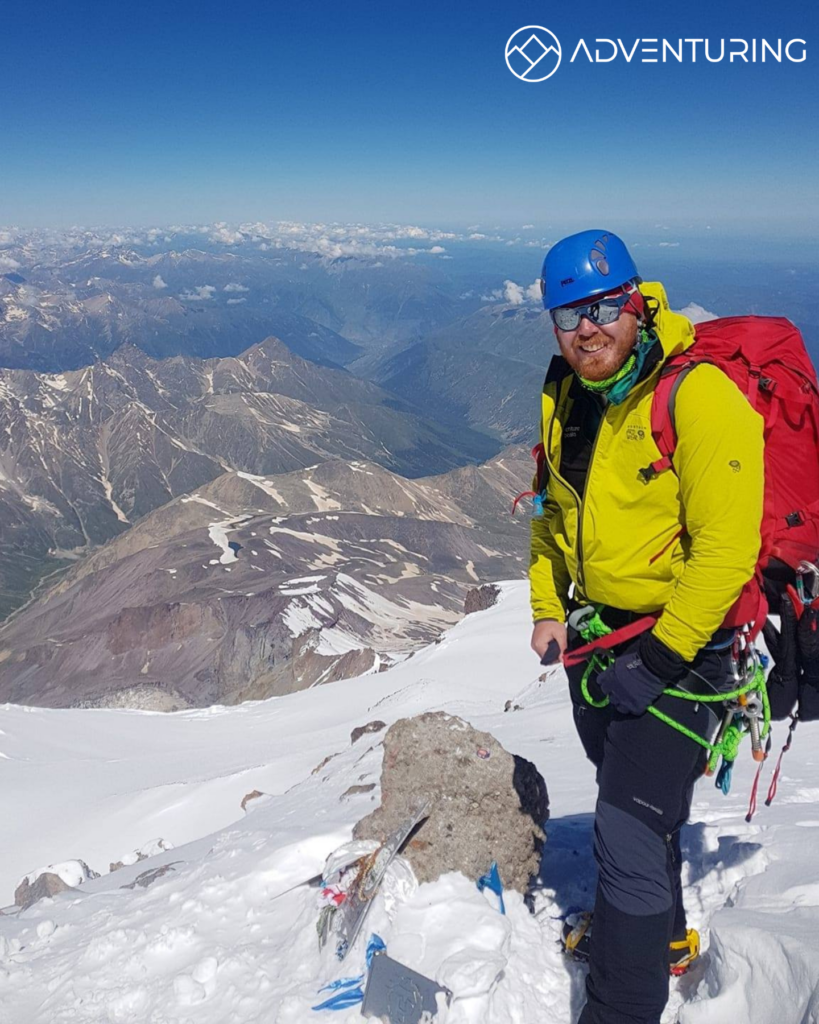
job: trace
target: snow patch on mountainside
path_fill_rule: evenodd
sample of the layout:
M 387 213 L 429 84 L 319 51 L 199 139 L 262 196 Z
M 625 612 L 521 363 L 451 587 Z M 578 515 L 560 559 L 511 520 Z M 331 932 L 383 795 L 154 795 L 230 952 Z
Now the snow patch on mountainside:
M 207 529 L 211 540 L 223 551 L 218 560 L 222 565 L 227 565 L 238 560 L 238 556 L 228 540 L 227 534 L 240 523 L 253 517 L 248 514 L 221 522 L 211 523 Z
M 279 492 L 267 478 L 241 471 L 238 471 L 237 476 L 251 483 L 262 490 L 282 505 L 286 506 L 286 502 Z
M 314 502 L 318 511 L 333 511 L 342 509 L 341 504 L 335 499 L 331 498 L 327 490 L 317 483 L 306 473 L 303 481 L 312 494 Z

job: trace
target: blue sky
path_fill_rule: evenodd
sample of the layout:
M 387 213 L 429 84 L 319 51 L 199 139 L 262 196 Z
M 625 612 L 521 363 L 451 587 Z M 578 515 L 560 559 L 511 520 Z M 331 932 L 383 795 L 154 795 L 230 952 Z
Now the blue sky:
M 556 225 L 596 221 L 615 210 L 618 224 L 724 227 L 733 231 L 798 233 L 817 224 L 817 147 L 819 100 L 816 6 L 800 0 L 623 5 L 589 0 L 581 4 L 348 0 L 344 2 L 167 2 L 94 3 L 31 0 L 5 8 L 0 56 L 5 87 L 0 152 L 0 223 L 26 225 L 185 223 L 276 219 Z M 579 37 L 620 37 L 628 48 L 639 37 L 807 39 L 806 62 L 686 64 L 568 63 Z M 549 81 L 532 85 L 517 80 L 506 67 L 503 48 L 510 34 L 525 24 L 544 24 L 562 40 L 563 64 Z

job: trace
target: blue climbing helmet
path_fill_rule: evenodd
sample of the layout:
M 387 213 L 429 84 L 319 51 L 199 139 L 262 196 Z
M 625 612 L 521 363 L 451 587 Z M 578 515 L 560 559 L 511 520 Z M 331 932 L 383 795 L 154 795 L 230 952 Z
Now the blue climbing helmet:
M 548 310 L 611 291 L 635 279 L 640 280 L 636 266 L 623 241 L 612 232 L 588 230 L 567 237 L 556 243 L 548 252 L 544 260 L 540 282 L 544 307 Z

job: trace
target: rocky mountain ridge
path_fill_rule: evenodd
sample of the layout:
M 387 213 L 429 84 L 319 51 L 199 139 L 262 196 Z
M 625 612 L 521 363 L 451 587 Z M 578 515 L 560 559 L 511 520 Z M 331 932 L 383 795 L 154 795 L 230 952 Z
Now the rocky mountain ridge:
M 165 695 L 146 706 L 202 706 L 270 696 L 379 669 L 404 658 L 462 616 L 466 591 L 480 583 L 524 574 L 527 539 L 525 517 L 510 517 L 510 497 L 526 486 L 531 463 L 524 451 L 510 449 L 484 465 L 463 467 L 435 477 L 409 480 L 366 461 L 333 461 L 275 477 L 232 471 L 158 508 L 69 571 L 62 580 L 0 627 L 0 700 L 52 706 L 143 703 L 144 693 Z

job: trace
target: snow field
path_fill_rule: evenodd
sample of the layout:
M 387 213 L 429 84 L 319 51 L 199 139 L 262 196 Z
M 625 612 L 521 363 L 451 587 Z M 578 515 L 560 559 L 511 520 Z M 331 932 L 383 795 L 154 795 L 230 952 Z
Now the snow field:
M 591 837 L 595 782 L 575 734 L 562 671 L 543 671 L 530 651 L 525 583 L 505 584 L 500 605 L 464 619 L 434 645 L 385 672 L 254 704 L 166 714 L 109 710 L 55 711 L 7 706 L 2 709 L 0 810 L 5 835 L 0 862 L 0 903 L 34 865 L 82 859 L 97 871 L 160 835 L 173 849 L 144 848 L 153 855 L 16 914 L 0 916 L 0 1021 L 29 1024 L 287 1024 L 361 1021 L 359 1010 L 313 1013 L 322 984 L 363 970 L 363 948 L 373 930 L 383 937 L 392 956 L 449 986 L 457 996 L 441 1024 L 572 1024 L 583 1002 L 583 968 L 562 958 L 557 943 L 563 913 L 591 905 L 594 889 Z M 378 804 L 382 734 L 367 734 L 351 745 L 350 730 L 377 718 L 386 722 L 438 708 L 459 715 L 538 765 L 549 785 L 552 813 L 534 917 L 516 893 L 507 893 L 505 918 L 471 880 L 455 874 L 419 887 L 400 858 L 390 870 L 358 943 L 342 965 L 317 943 L 318 889 L 301 884 L 321 872 L 326 856 L 349 839 L 353 824 Z M 802 725 L 786 758 L 776 802 L 744 823 L 754 764 L 743 749 L 728 799 L 703 779 L 683 841 L 688 860 L 684 878 L 691 925 L 700 928 L 706 953 L 692 974 L 674 982 L 664 1024 L 819 1023 L 819 765 L 813 752 L 816 727 Z M 240 810 L 240 799 L 254 788 L 270 795 Z M 766 766 L 760 791 L 766 792 L 774 758 Z M 774 754 L 786 737 L 782 726 L 775 731 Z M 136 880 L 164 868 L 146 888 Z M 372 783 L 374 791 L 349 793 L 350 787 Z M 502 712 L 507 699 L 522 710 Z

